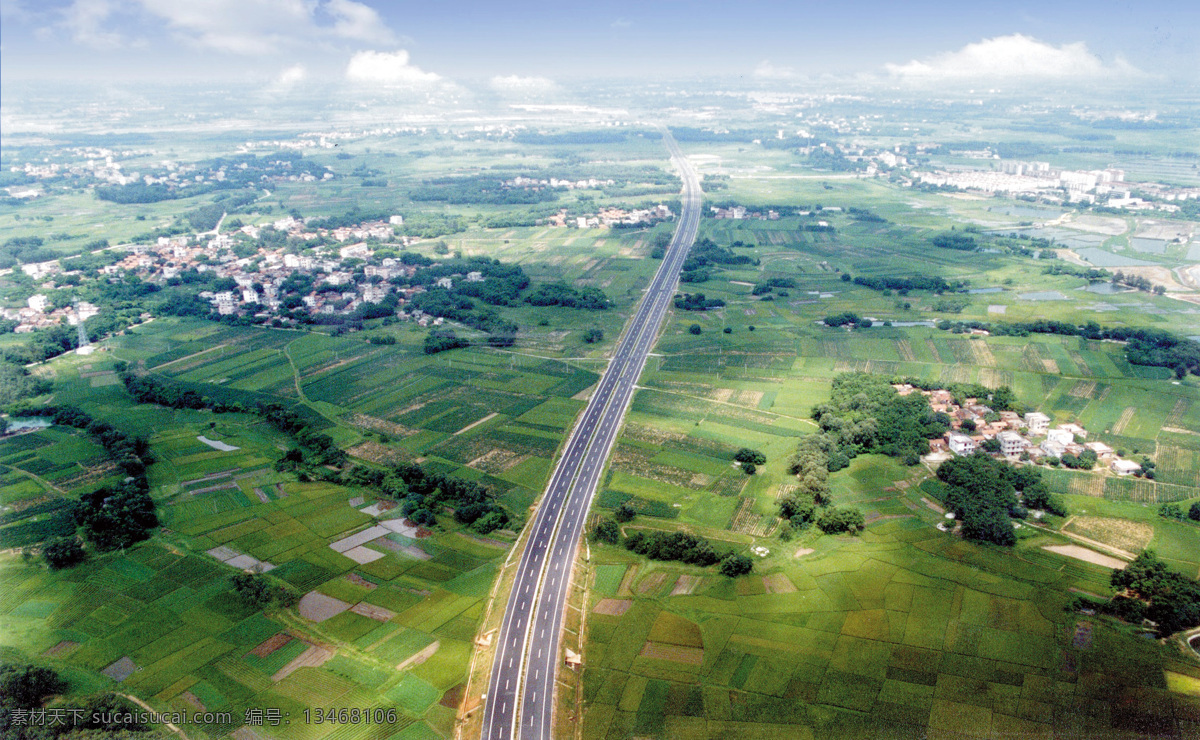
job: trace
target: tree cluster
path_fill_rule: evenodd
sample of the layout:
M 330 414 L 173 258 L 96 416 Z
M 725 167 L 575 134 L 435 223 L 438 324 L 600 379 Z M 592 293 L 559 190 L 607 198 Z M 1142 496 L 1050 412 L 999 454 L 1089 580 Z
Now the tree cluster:
M 1059 497 L 1049 492 L 1041 478 L 1040 470 L 1030 467 L 1018 468 L 997 460 L 982 452 L 977 452 L 971 456 L 957 457 L 945 462 L 938 468 L 937 478 L 947 486 L 941 498 L 961 523 L 964 537 L 1010 547 L 1017 542 L 1011 518 L 1025 518 L 1029 510 L 1025 507 L 1042 508 L 1060 515 L 1066 515 L 1066 508 Z M 1018 492 L 1023 494 L 1024 506 L 1018 498 Z
M 948 415 L 933 412 L 924 396 L 918 394 L 900 395 L 886 378 L 865 373 L 843 373 L 833 379 L 831 402 L 813 407 L 812 416 L 830 442 L 831 471 L 838 469 L 859 454 L 875 452 L 901 458 L 908 464 L 916 464 L 928 448 L 928 440 L 941 436 L 949 429 L 950 421 Z
M 1114 570 L 1111 576 L 1112 586 L 1122 592 L 1110 601 L 1106 610 L 1130 621 L 1137 621 L 1144 618 L 1156 623 L 1159 635 L 1164 637 L 1200 625 L 1200 584 L 1184 575 L 1168 569 L 1152 550 L 1145 550 L 1122 570 Z
M 978 248 L 978 244 L 975 238 L 967 234 L 955 232 L 947 232 L 935 236 L 931 239 L 931 243 L 936 247 L 964 251 L 973 251 Z
M 524 300 L 534 306 L 556 306 L 589 310 L 605 310 L 611 307 L 612 303 L 601 290 L 593 286 L 583 286 L 576 288 L 561 284 L 539 284 Z
M 698 283 L 707 281 L 713 270 L 721 266 L 758 264 L 758 260 L 747 255 L 739 255 L 728 248 L 719 246 L 709 238 L 705 237 L 694 242 L 682 267 L 680 281 L 686 283 Z
M 299 597 L 290 587 L 283 585 L 264 575 L 251 573 L 239 573 L 232 576 L 232 582 L 235 592 L 243 603 L 256 610 L 262 610 L 276 607 L 285 608 L 292 606 L 298 601 Z
M 1200 502 L 1192 504 L 1186 513 L 1181 505 L 1174 503 L 1164 503 L 1158 508 L 1158 513 L 1161 517 L 1178 521 L 1191 521 L 1200 523 Z
M 674 299 L 674 305 L 676 309 L 688 311 L 706 311 L 715 308 L 725 307 L 726 303 L 721 299 L 707 299 L 703 293 L 699 293 L 693 294 L 685 293 L 681 295 L 676 295 Z
M 887 277 L 867 277 L 861 275 L 852 279 L 854 283 L 877 291 L 892 290 L 897 291 L 900 295 L 904 295 L 913 290 L 922 290 L 940 294 L 965 289 L 967 284 L 964 280 L 952 284 L 939 276 Z

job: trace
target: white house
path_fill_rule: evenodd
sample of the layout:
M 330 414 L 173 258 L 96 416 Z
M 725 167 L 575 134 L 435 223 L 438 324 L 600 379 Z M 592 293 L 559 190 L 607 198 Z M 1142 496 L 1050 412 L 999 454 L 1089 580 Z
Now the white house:
M 964 456 L 972 454 L 976 448 L 975 441 L 970 437 L 964 434 L 952 432 L 948 436 L 947 440 L 949 449 L 955 454 Z
M 1047 415 L 1040 412 L 1027 412 L 1024 417 L 1026 426 L 1030 434 L 1035 435 L 1043 434 L 1047 431 L 1050 419 Z
M 1114 452 L 1112 448 L 1104 443 L 1096 441 L 1098 442 L 1091 442 L 1084 445 L 1087 449 L 1093 450 L 1100 459 L 1107 459 L 1112 457 Z
M 1002 431 L 995 437 L 1001 443 L 1001 452 L 1007 457 L 1018 456 L 1029 445 L 1028 441 L 1018 433 L 1013 431 Z
M 1047 439 L 1040 444 L 1040 448 L 1047 456 L 1056 457 L 1060 457 L 1067 451 L 1064 444 Z
M 1047 441 L 1056 443 L 1065 446 L 1074 442 L 1074 436 L 1072 432 L 1059 427 L 1046 432 Z
M 1142 466 L 1138 463 L 1133 461 L 1120 459 L 1114 459 L 1111 464 L 1111 469 L 1120 476 L 1129 475 L 1139 470 Z

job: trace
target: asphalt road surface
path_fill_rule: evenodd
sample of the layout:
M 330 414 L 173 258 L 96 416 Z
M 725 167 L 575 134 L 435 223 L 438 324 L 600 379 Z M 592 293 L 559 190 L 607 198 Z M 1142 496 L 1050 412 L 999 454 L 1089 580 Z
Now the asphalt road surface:
M 561 664 L 560 639 L 570 574 L 587 515 L 602 470 L 619 431 L 636 383 L 672 301 L 683 262 L 698 233 L 702 194 L 697 177 L 670 134 L 664 130 L 664 140 L 684 182 L 680 221 L 659 269 L 617 345 L 615 353 L 571 435 L 529 528 L 531 533 L 521 557 L 498 637 L 484 712 L 482 737 L 491 740 L 552 738 L 552 718 L 556 675 Z

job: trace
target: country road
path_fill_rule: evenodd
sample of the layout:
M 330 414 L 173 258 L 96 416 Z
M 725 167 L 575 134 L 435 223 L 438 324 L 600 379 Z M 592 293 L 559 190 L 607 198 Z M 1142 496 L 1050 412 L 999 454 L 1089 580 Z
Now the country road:
M 618 343 L 612 359 L 571 434 L 533 519 L 527 524 L 531 532 L 519 562 L 516 578 L 507 603 L 490 676 L 481 735 L 489 740 L 551 738 L 555 679 L 561 665 L 560 640 L 570 574 L 588 511 L 607 458 L 620 429 L 637 381 L 672 301 L 680 271 L 698 232 L 702 194 L 698 177 L 667 130 L 663 130 L 664 141 L 683 180 L 682 207 L 678 226 L 661 264 Z

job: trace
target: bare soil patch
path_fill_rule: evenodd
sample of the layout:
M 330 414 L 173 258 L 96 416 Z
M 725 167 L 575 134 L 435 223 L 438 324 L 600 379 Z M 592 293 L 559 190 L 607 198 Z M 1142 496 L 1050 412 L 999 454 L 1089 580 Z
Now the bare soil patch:
M 621 616 L 631 607 L 632 601 L 628 599 L 616 599 L 606 598 L 600 600 L 593 609 L 593 613 L 615 616 Z
M 764 576 L 762 580 L 767 593 L 795 593 L 797 589 L 784 573 L 776 573 L 766 576 Z
M 286 633 L 281 632 L 269 638 L 249 652 L 256 657 L 265 658 L 283 647 L 292 641 L 292 637 Z
M 680 575 L 673 587 L 670 596 L 689 595 L 693 593 L 703 580 L 699 576 L 686 575 Z
M 399 671 L 422 664 L 435 654 L 440 647 L 440 641 L 435 641 L 424 649 L 397 665 L 395 670 Z
M 364 602 L 360 602 L 351 608 L 350 611 L 359 615 L 381 622 L 387 622 L 395 616 L 395 613 L 385 608 Z
M 1045 550 L 1091 563 L 1100 566 L 1119 570 L 1123 570 L 1128 564 L 1124 561 L 1101 554 L 1077 545 L 1061 545 L 1059 546 L 1043 546 Z
M 46 650 L 44 654 L 53 657 L 57 657 L 74 650 L 79 647 L 80 643 L 69 641 L 62 641 Z
M 1117 518 L 1086 516 L 1076 516 L 1062 529 L 1129 552 L 1140 552 L 1152 539 L 1154 531 L 1151 525 L 1144 523 Z
M 298 611 L 303 618 L 316 622 L 323 622 L 349 609 L 350 604 L 314 591 L 305 594 L 301 599 L 298 606 Z
M 639 656 L 693 665 L 702 665 L 704 652 L 702 648 L 691 647 L 651 642 L 646 642 Z
M 316 646 L 311 646 L 302 654 L 281 669 L 272 676 L 272 681 L 279 682 L 302 667 L 319 667 L 334 657 L 335 653 L 328 649 Z

